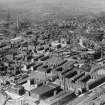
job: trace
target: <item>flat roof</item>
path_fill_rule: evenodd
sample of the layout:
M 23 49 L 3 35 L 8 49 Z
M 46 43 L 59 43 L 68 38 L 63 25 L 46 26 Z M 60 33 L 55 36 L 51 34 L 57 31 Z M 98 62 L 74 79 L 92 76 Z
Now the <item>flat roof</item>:
M 40 95 L 45 94 L 45 93 L 54 89 L 56 88 L 51 86 L 46 85 L 42 85 L 44 86 L 41 86 L 31 91 L 31 92 L 37 94 L 35 95 Z

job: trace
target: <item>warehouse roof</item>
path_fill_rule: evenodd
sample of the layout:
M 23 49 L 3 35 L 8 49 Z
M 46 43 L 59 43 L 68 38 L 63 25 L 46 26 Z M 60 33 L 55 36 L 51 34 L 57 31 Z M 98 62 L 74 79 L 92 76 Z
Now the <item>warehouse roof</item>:
M 39 95 L 47 93 L 47 92 L 52 90 L 56 88 L 55 87 L 46 85 L 42 85 L 44 86 L 41 86 L 31 91 L 31 92 L 36 94 Z

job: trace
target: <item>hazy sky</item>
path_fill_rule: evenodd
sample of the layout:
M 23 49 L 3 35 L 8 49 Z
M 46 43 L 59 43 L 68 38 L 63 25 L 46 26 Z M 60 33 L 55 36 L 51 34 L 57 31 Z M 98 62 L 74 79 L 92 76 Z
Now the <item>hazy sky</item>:
M 57 14 L 60 13 L 67 13 L 65 14 L 69 13 L 67 14 L 72 13 L 79 13 L 92 12 L 96 13 L 101 11 L 105 11 L 105 0 L 0 0 L 0 4 L 3 4 L 0 7 L 2 6 L 3 7 L 6 9 L 6 8 L 17 9 L 26 9 L 30 11 L 30 12 L 34 14 L 38 13 L 36 14 L 40 13 L 42 14 L 51 13 L 52 11 L 52 10 L 56 12 Z
M 28 9 L 31 5 L 34 6 L 34 5 L 36 6 L 40 5 L 39 6 L 41 5 L 42 6 L 46 4 L 46 3 L 52 5 L 60 6 L 66 9 L 73 9 L 71 8 L 78 9 L 85 9 L 90 11 L 93 10 L 91 11 L 96 10 L 96 11 L 99 10 L 104 10 L 105 8 L 105 0 L 0 0 L 0 3 L 3 2 L 7 5 L 9 6 L 10 4 L 10 6 L 13 5 L 13 7 L 17 5 L 18 8 L 19 6 L 19 5 L 24 7 L 25 6 L 27 6 Z M 23 3 L 21 5 L 19 3 Z M 18 1 L 18 4 L 17 3 Z M 39 5 L 36 5 L 37 4 Z

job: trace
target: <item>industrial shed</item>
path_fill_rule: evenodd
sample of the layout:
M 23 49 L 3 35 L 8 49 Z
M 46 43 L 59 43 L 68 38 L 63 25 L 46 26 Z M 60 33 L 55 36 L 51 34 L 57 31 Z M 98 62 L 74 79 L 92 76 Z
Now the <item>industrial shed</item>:
M 39 98 L 44 99 L 50 97 L 54 95 L 54 91 L 59 91 L 60 89 L 61 88 L 57 85 L 53 84 L 48 84 L 50 85 L 44 85 L 37 88 L 31 91 L 31 96 L 36 98 L 41 99 Z

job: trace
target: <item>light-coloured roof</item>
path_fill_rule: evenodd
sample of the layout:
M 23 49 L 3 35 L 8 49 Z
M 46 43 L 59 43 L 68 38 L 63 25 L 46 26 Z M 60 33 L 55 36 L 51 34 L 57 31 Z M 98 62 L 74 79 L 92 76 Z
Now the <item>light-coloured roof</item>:
M 45 80 L 46 79 L 45 74 L 41 72 L 37 72 L 35 71 L 34 73 L 33 71 L 30 75 L 28 79 L 32 79 L 33 78 L 37 80 L 37 79 L 41 80 Z
M 19 36 L 13 39 L 10 40 L 12 41 L 18 41 L 22 39 L 22 36 Z
M 63 60 L 59 57 L 53 56 L 55 57 L 50 58 L 48 61 L 48 65 L 56 65 L 60 64 Z

